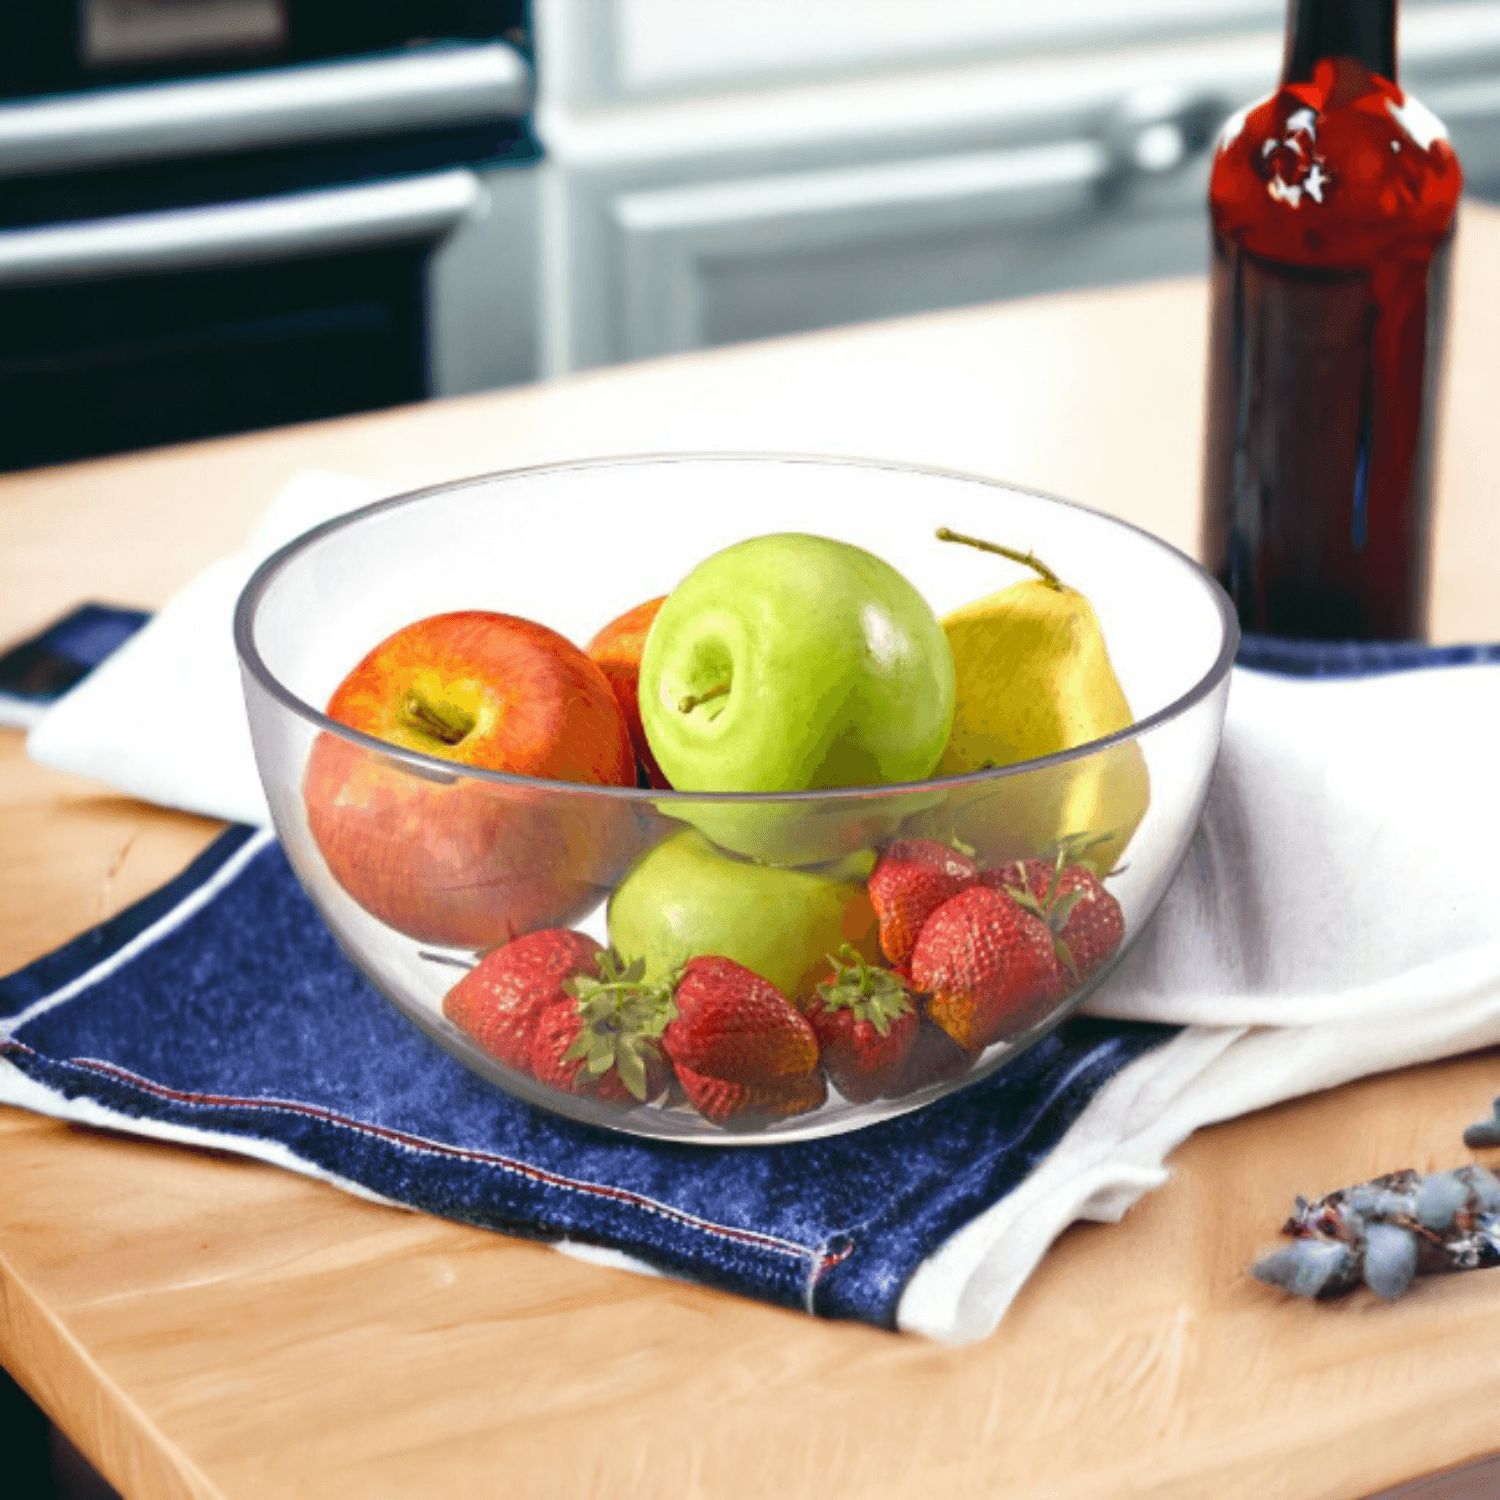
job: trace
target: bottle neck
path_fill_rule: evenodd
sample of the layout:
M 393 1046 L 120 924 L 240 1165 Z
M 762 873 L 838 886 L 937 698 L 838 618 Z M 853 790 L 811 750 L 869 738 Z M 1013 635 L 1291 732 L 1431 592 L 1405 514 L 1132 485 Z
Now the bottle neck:
M 1397 77 L 1396 44 L 1396 0 L 1288 0 L 1288 19 L 1282 83 L 1310 82 L 1315 64 L 1324 58 L 1352 57 L 1374 73 L 1394 83 Z

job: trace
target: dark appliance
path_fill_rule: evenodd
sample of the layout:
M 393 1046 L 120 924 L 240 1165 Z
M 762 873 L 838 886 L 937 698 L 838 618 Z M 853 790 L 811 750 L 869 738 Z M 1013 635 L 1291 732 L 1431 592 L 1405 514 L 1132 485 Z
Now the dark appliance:
M 515 198 L 501 189 L 540 156 L 530 124 L 532 73 L 526 0 L 38 0 L 7 18 L 7 46 L 0 54 L 0 468 L 11 469 L 421 400 L 433 392 L 440 359 L 432 303 L 435 251 L 460 232 L 484 233 L 483 221 Z M 484 280 L 528 287 L 532 268 L 517 254 L 515 264 L 484 263 Z

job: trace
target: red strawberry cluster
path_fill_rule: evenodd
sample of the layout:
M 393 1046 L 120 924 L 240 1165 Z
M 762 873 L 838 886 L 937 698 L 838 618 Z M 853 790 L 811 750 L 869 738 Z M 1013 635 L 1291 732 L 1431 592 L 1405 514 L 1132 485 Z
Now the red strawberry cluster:
M 990 1043 L 1025 1029 L 1111 958 L 1124 937 L 1121 908 L 1089 868 L 1057 858 L 1015 861 L 983 870 L 968 856 L 934 841 L 908 838 L 888 845 L 868 879 L 887 967 L 873 965 L 847 945 L 802 1008 L 762 977 L 725 956 L 697 956 L 668 978 L 648 983 L 639 962 L 627 967 L 587 935 L 561 928 L 532 932 L 488 953 L 445 997 L 444 1014 L 492 1056 L 555 1089 L 626 1107 L 672 1095 L 720 1127 L 752 1129 L 816 1109 L 825 1101 L 829 1082 L 851 1103 L 901 1096 L 960 1075 Z
M 1120 905 L 1085 864 L 1068 863 L 1066 846 L 1054 858 L 1013 861 L 983 871 L 967 856 L 934 840 L 904 839 L 887 846 L 871 875 L 869 885 L 884 953 L 923 998 L 924 1016 L 969 1058 L 1004 1035 L 1021 1030 L 1079 986 L 1119 948 L 1125 930 Z
M 486 955 L 444 998 L 444 1015 L 499 1061 L 563 1092 L 627 1106 L 653 1101 L 674 1085 L 703 1116 L 718 1125 L 757 1126 L 819 1107 L 827 1096 L 817 1039 L 810 1024 L 778 989 L 748 969 L 724 957 L 697 957 L 668 979 L 646 982 L 639 963 L 626 967 L 587 935 L 565 929 L 544 929 L 516 939 Z

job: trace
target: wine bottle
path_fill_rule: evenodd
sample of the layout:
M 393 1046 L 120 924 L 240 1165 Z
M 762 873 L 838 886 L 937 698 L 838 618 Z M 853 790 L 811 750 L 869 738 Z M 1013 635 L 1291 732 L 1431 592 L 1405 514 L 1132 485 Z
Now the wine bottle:
M 1203 521 L 1203 556 L 1233 598 L 1243 630 L 1310 639 L 1422 639 L 1426 632 L 1432 517 L 1433 441 L 1446 314 L 1448 268 L 1463 174 L 1440 121 L 1396 83 L 1396 0 L 1290 0 L 1281 87 L 1227 122 L 1215 152 L 1209 198 L 1212 233 L 1211 310 Z

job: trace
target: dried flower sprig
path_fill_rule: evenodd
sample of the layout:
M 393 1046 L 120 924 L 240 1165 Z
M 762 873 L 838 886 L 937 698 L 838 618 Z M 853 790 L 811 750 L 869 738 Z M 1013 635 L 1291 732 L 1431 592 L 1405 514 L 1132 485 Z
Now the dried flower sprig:
M 1416 1276 L 1500 1266 L 1500 1178 L 1481 1165 L 1469 1165 L 1431 1175 L 1404 1169 L 1309 1201 L 1299 1197 L 1282 1231 L 1292 1242 L 1264 1256 L 1250 1268 L 1254 1277 L 1300 1296 L 1330 1298 L 1349 1292 L 1362 1283 L 1383 1298 L 1394 1299 L 1406 1291 Z

